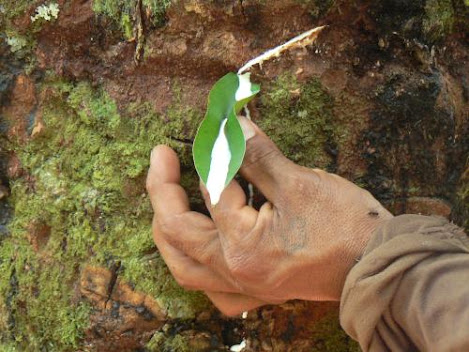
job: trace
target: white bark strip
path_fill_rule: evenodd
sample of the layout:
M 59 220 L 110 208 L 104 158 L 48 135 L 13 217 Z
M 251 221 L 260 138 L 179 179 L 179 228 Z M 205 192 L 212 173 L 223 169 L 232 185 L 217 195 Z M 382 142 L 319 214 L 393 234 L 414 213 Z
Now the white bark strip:
M 225 127 L 228 120 L 226 117 L 222 122 L 220 128 L 219 133 L 215 141 L 211 154 L 211 159 L 209 173 L 207 179 L 206 187 L 210 196 L 212 206 L 215 206 L 219 201 L 222 192 L 225 187 L 225 183 L 227 178 L 231 156 L 228 141 L 225 132 Z
M 322 26 L 310 30 L 303 33 L 293 38 L 285 43 L 267 51 L 259 56 L 249 61 L 242 67 L 238 71 L 238 75 L 242 74 L 245 71 L 250 69 L 253 65 L 259 64 L 274 57 L 278 57 L 283 51 L 297 47 L 304 47 L 313 43 L 316 39 L 320 31 L 326 27 Z

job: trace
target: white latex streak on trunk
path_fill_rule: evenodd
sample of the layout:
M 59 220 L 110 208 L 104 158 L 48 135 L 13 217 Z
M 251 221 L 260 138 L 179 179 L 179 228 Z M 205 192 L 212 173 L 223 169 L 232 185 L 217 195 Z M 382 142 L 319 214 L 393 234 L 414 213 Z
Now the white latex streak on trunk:
M 235 352 L 239 352 L 243 351 L 246 347 L 246 340 L 243 339 L 240 343 L 241 344 L 231 346 L 230 351 Z
M 228 119 L 227 118 L 222 121 L 219 132 L 212 149 L 211 156 L 211 160 L 209 172 L 207 180 L 206 187 L 210 196 L 212 206 L 216 205 L 219 201 L 222 192 L 225 187 L 229 166 L 231 159 L 231 154 L 227 138 L 225 132 L 225 127 Z
M 307 31 L 293 38 L 285 43 L 267 51 L 259 56 L 249 61 L 243 66 L 238 70 L 238 75 L 249 69 L 254 65 L 259 64 L 274 57 L 278 57 L 283 51 L 297 47 L 304 47 L 313 43 L 316 39 L 320 31 L 325 28 L 325 26 L 321 26 Z

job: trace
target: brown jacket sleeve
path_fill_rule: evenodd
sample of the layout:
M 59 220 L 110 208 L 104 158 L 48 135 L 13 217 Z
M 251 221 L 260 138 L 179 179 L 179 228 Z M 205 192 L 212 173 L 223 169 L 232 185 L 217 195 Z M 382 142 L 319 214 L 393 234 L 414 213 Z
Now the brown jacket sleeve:
M 441 218 L 412 215 L 403 215 L 394 218 L 380 228 L 370 241 L 361 260 L 357 263 L 348 275 L 342 295 L 340 313 L 341 324 L 346 332 L 359 342 L 363 351 L 436 351 L 440 352 L 451 351 L 460 352 L 469 351 L 469 239 L 461 229 Z

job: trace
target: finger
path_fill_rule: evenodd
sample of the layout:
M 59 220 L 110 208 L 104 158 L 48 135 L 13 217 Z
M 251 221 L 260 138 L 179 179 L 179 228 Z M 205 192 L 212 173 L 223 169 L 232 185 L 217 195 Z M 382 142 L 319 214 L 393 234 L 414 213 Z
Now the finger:
M 240 172 L 246 179 L 257 187 L 264 195 L 269 200 L 275 204 L 281 197 L 284 182 L 294 171 L 295 164 L 286 158 L 272 141 L 253 122 L 243 117 L 239 118 L 245 136 L 251 136 L 247 141 L 246 148 L 246 152 Z
M 188 199 L 184 189 L 179 185 L 180 177 L 180 167 L 178 158 L 173 150 L 165 146 L 158 146 L 152 151 L 151 164 L 147 179 L 147 186 L 155 213 L 153 228 L 154 232 L 154 240 L 158 247 L 165 249 L 169 243 L 173 249 L 177 249 L 180 254 L 168 248 L 168 252 L 175 255 L 163 255 L 167 263 L 178 265 L 177 259 L 188 261 L 182 255 L 192 260 L 193 263 L 204 264 L 218 272 L 227 273 L 227 269 L 223 257 L 223 253 L 218 242 L 216 228 L 211 219 L 199 213 L 190 211 Z
M 159 232 L 159 228 L 155 227 L 153 229 L 154 240 L 160 253 L 176 281 L 177 281 L 179 285 L 188 290 L 213 290 L 223 292 L 238 292 L 237 288 L 226 280 L 219 274 L 207 267 L 199 263 L 186 255 L 181 251 L 173 247 L 165 241 L 163 236 Z
M 189 210 L 189 203 L 187 195 L 184 190 L 180 185 L 180 167 L 179 160 L 175 152 L 170 148 L 163 145 L 159 145 L 153 149 L 151 156 L 149 173 L 148 172 L 146 185 L 154 211 L 161 214 L 167 213 L 178 214 Z
M 237 181 L 233 179 L 229 184 L 223 191 L 221 195 L 218 203 L 214 207 L 211 203 L 210 196 L 207 189 L 201 180 L 199 186 L 207 208 L 210 212 L 214 209 L 220 207 L 220 203 L 224 200 L 225 202 L 221 206 L 235 210 L 242 209 L 247 203 L 246 196 L 242 188 Z
M 154 224 L 155 231 L 153 236 L 162 236 L 165 241 L 189 257 L 219 273 L 226 275 L 228 271 L 223 255 L 218 235 L 218 231 L 212 221 L 203 215 L 195 212 L 187 212 L 180 215 L 168 217 L 170 223 L 161 223 L 159 219 L 155 217 Z M 155 242 L 160 239 L 155 238 Z
M 150 168 L 147 177 L 146 185 L 156 217 L 160 224 L 173 224 L 176 228 L 178 225 L 174 220 L 182 214 L 188 213 L 195 214 L 192 216 L 197 216 L 197 220 L 191 223 L 195 230 L 199 226 L 203 228 L 214 225 L 211 220 L 203 215 L 190 211 L 189 201 L 186 193 L 179 183 L 180 181 L 180 167 L 179 160 L 175 152 L 171 148 L 161 145 L 154 148 L 152 152 Z
M 253 297 L 248 296 L 240 294 L 232 293 L 226 293 L 207 291 L 205 293 L 217 308 L 225 315 L 230 316 L 234 316 L 242 313 L 259 307 L 265 305 L 270 304 L 266 302 Z
M 232 180 L 225 190 L 223 192 L 217 205 L 212 207 L 209 194 L 203 183 L 200 184 L 200 188 L 207 207 L 215 223 L 221 234 L 235 233 L 240 234 L 250 230 L 255 224 L 257 216 L 257 211 L 253 208 L 247 205 L 246 196 L 243 189 L 236 180 Z

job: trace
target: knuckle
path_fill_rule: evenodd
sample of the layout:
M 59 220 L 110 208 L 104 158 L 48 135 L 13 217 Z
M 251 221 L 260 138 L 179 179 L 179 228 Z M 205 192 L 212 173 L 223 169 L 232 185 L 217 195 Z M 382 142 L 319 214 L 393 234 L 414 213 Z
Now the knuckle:
M 248 168 L 256 164 L 262 163 L 263 164 L 268 164 L 270 161 L 279 157 L 283 157 L 283 155 L 277 147 L 270 141 L 266 141 L 257 136 L 249 141 L 248 150 L 245 158 L 244 167 Z
M 174 216 L 167 216 L 163 217 L 158 217 L 157 220 L 158 227 L 163 234 L 168 235 L 173 234 L 178 227 L 178 219 Z
M 300 192 L 304 191 L 305 188 L 308 180 L 304 176 L 303 172 L 299 171 L 301 172 L 292 172 L 285 176 L 283 184 L 284 187 L 290 189 L 294 189 Z
M 244 218 L 242 213 L 236 212 L 230 209 L 226 210 L 221 209 L 219 210 L 215 210 L 214 217 L 216 224 L 222 225 L 223 231 L 219 230 L 226 236 L 229 237 L 229 246 L 233 248 L 239 248 L 245 240 L 245 233 L 246 235 L 247 222 L 245 216 Z
M 216 265 L 217 262 L 215 254 L 209 251 L 205 250 L 204 251 L 200 251 L 200 252 L 197 256 L 198 261 L 202 264 L 208 267 L 212 267 Z
M 303 176 L 308 184 L 312 186 L 314 189 L 318 189 L 321 185 L 322 183 L 322 179 L 321 175 L 325 174 L 325 172 L 321 170 L 319 171 L 321 171 L 320 175 L 316 170 L 320 170 L 316 169 L 310 170 L 311 169 L 307 169 L 303 171 Z
M 308 199 L 312 199 L 317 196 L 317 194 L 320 189 L 320 177 L 310 170 L 302 167 L 299 167 L 292 172 L 285 175 L 283 181 L 279 186 L 282 191 L 280 192 L 286 199 L 286 204 L 290 204 L 293 202 L 298 202 L 298 198 Z
M 218 207 L 217 207 L 212 210 L 214 219 L 215 219 L 217 223 L 231 223 L 232 221 L 233 212 L 229 209 L 222 208 Z

